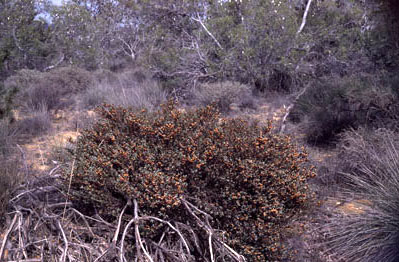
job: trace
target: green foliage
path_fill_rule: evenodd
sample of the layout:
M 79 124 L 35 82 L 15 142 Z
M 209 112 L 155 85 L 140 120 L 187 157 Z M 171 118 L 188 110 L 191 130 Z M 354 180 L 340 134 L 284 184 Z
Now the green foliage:
M 269 86 L 269 81 L 276 69 L 284 68 L 285 74 L 290 75 L 294 61 L 289 55 L 289 50 L 294 45 L 295 34 L 298 27 L 296 11 L 288 3 L 282 2 L 260 1 L 226 2 L 219 7 L 211 10 L 213 16 L 208 22 L 212 30 L 221 40 L 223 46 L 226 50 L 221 55 L 221 61 L 224 72 L 228 77 L 239 81 L 256 85 L 260 90 L 275 89 L 279 89 L 279 86 Z
M 130 64 L 134 64 L 139 56 L 144 46 L 149 46 L 152 40 L 152 32 L 146 30 L 153 22 L 148 23 L 147 16 L 143 9 L 147 7 L 148 1 L 137 3 L 129 0 L 125 1 L 117 1 L 78 0 L 74 1 L 69 1 L 60 6 L 52 6 L 49 11 L 52 19 L 53 33 L 53 37 L 58 49 L 65 55 L 65 59 L 74 65 L 91 70 L 102 68 L 117 70 L 122 69 Z
M 314 69 L 313 74 L 318 77 L 322 77 L 334 75 L 344 76 L 367 70 L 370 67 L 368 59 L 363 49 L 364 45 L 364 36 L 362 29 L 365 10 L 361 4 L 351 0 L 347 1 L 314 1 L 309 13 L 306 25 L 303 32 L 300 36 L 306 53 L 300 58 L 304 61 L 311 64 Z
M 386 23 L 381 21 L 388 14 L 386 10 L 373 12 L 373 6 L 359 1 L 313 1 L 305 26 L 301 34 L 296 34 L 304 12 L 304 1 L 268 1 L 264 0 L 246 1 L 185 1 L 177 3 L 166 1 L 153 0 L 140 2 L 128 0 L 124 1 L 111 1 L 83 0 L 69 2 L 62 6 L 50 8 L 52 19 L 51 41 L 43 41 L 48 47 L 56 42 L 58 53 L 63 53 L 67 61 L 89 69 L 108 68 L 119 70 L 130 63 L 144 65 L 153 71 L 167 89 L 183 89 L 198 83 L 231 80 L 256 86 L 260 91 L 273 90 L 288 92 L 293 90 L 304 80 L 314 76 L 321 77 L 335 75 L 346 76 L 354 73 L 375 70 L 375 65 L 392 70 L 396 65 L 397 56 L 395 35 L 395 26 L 389 26 L 390 18 Z M 9 57 L 9 53 L 0 51 L 0 62 L 3 57 Z M 13 45 L 12 37 L 4 46 Z M 379 12 L 384 15 L 374 14 Z
M 281 231 L 291 216 L 300 211 L 311 197 L 307 183 L 308 179 L 313 176 L 313 171 L 306 166 L 307 154 L 293 145 L 288 137 L 275 135 L 270 132 L 270 126 L 262 127 L 237 119 L 220 119 L 217 111 L 211 107 L 202 108 L 195 111 L 182 112 L 171 101 L 158 112 L 150 113 L 145 111 L 135 112 L 107 105 L 99 109 L 102 119 L 89 130 L 84 131 L 76 143 L 75 164 L 70 192 L 74 200 L 96 208 L 101 215 L 110 219 L 115 219 L 128 199 L 136 199 L 144 214 L 157 216 L 187 224 L 190 218 L 182 209 L 182 198 L 186 199 L 213 216 L 212 226 L 227 232 L 224 236 L 230 240 L 230 244 L 252 261 L 274 261 L 284 256 L 284 251 L 281 245 Z M 144 228 L 145 233 L 151 235 L 156 241 L 159 227 Z M 67 188 L 69 178 L 68 171 L 63 174 Z
M 397 128 L 398 122 L 395 115 L 398 109 L 396 95 L 388 88 L 381 87 L 377 81 L 370 76 L 365 77 L 333 79 L 329 78 L 323 79 L 314 83 L 297 102 L 292 111 L 290 116 L 293 121 L 303 121 L 308 142 L 315 144 L 328 144 L 336 140 L 338 134 L 344 130 L 351 127 L 355 128 L 362 125 L 379 127 L 391 125 L 393 129 Z
M 399 50 L 397 47 L 399 42 L 398 31 L 399 26 L 398 11 L 399 10 L 397 1 L 387 0 L 389 1 L 376 1 L 377 3 L 369 2 L 368 18 L 370 22 L 365 33 L 364 46 L 366 53 L 378 68 L 387 70 L 391 72 L 397 70 L 399 63 L 398 64 L 399 56 Z
M 81 5 L 71 2 L 61 6 L 54 6 L 51 10 L 53 29 L 55 36 L 55 40 L 59 46 L 63 51 L 65 58 L 75 65 L 90 69 L 97 69 L 99 64 L 102 62 L 99 58 L 101 55 L 101 51 L 98 46 L 102 42 L 97 38 L 101 37 L 100 33 L 102 28 L 101 20 L 97 20 L 92 17 L 89 10 L 83 5 Z
M 36 82 L 39 78 L 40 72 L 33 70 L 22 69 L 12 76 L 8 78 L 4 81 L 4 85 L 0 85 L 0 119 L 6 117 L 12 117 L 11 112 L 16 106 L 16 99 L 17 93 L 21 90 L 26 90 L 31 84 Z
M 92 86 L 94 82 L 93 76 L 86 70 L 73 67 L 61 67 L 49 72 L 42 73 L 34 70 L 20 70 L 14 75 L 5 80 L 5 91 L 13 94 L 17 92 L 15 99 L 16 106 L 21 106 L 27 109 L 39 111 L 45 106 L 48 110 L 57 108 L 62 106 L 62 99 L 74 94 L 81 92 Z
M 16 91 L 15 89 L 10 90 L 6 90 L 3 85 L 4 84 L 0 83 L 0 102 L 1 100 L 0 107 L 0 119 L 2 119 L 8 116 L 11 116 L 11 111 L 13 108 L 13 101 Z
M 0 35 L 2 36 L 0 40 L 0 79 L 3 80 L 16 71 L 24 68 L 37 69 L 42 70 L 50 63 L 56 49 L 52 40 L 52 31 L 47 22 L 37 17 L 45 1 L 33 0 L 10 0 L 8 1 L 0 1 Z

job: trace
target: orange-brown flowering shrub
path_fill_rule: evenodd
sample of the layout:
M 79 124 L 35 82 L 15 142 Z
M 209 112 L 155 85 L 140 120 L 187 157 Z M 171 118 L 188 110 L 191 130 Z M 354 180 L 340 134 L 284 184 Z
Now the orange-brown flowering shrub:
M 142 213 L 188 224 L 190 219 L 183 206 L 182 199 L 186 199 L 213 217 L 212 226 L 224 232 L 223 238 L 250 261 L 274 261 L 283 255 L 280 230 L 292 215 L 299 211 L 311 197 L 307 182 L 314 172 L 307 165 L 307 154 L 292 144 L 289 137 L 270 133 L 271 126 L 262 127 L 239 119 L 221 119 L 217 110 L 210 106 L 196 110 L 180 111 L 173 102 L 168 102 L 159 112 L 152 113 L 144 111 L 136 112 L 123 108 L 106 105 L 98 110 L 103 117 L 92 129 L 84 131 L 76 145 L 76 160 L 71 187 L 71 193 L 75 200 L 91 204 L 103 217 L 116 218 L 128 199 L 136 199 Z M 157 227 L 143 229 L 151 231 L 153 237 L 157 237 Z M 65 173 L 65 179 L 68 183 L 69 174 Z

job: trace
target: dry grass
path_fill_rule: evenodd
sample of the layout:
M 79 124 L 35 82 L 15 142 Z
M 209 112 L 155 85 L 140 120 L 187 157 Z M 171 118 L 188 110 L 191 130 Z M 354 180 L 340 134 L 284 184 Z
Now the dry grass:
M 343 135 L 341 146 L 342 150 L 340 164 L 345 165 L 348 172 L 342 174 L 345 184 L 344 190 L 340 190 L 343 196 L 335 200 L 341 207 L 336 209 L 335 215 L 330 216 L 322 228 L 325 238 L 324 246 L 328 253 L 339 261 L 370 262 L 378 261 L 391 262 L 398 261 L 399 257 L 398 246 L 399 242 L 399 139 L 396 133 L 382 129 L 374 131 L 362 129 L 349 131 Z M 347 209 L 356 205 L 356 211 L 352 208 L 350 213 Z M 368 203 L 361 205 L 357 203 Z
M 4 224 L 5 212 L 7 211 L 8 201 L 11 194 L 21 180 L 22 176 L 20 166 L 20 162 L 15 142 L 16 131 L 4 120 L 0 121 L 0 185 L 0 229 L 3 222 Z
M 82 94 L 81 101 L 82 108 L 92 108 L 104 103 L 127 107 L 140 108 L 145 108 L 149 110 L 154 110 L 162 103 L 166 101 L 168 95 L 155 80 L 151 79 L 151 77 L 133 70 L 115 74 L 109 72 L 97 73 L 98 83 L 93 87 L 87 90 Z
M 201 85 L 197 88 L 193 90 L 192 95 L 193 102 L 197 105 L 206 106 L 211 104 L 215 104 L 221 112 L 226 113 L 233 109 L 233 104 L 241 108 L 256 108 L 255 98 L 252 95 L 252 89 L 248 86 L 237 82 L 225 81 L 224 82 L 210 83 L 205 83 Z
M 20 133 L 23 134 L 27 135 L 34 136 L 42 135 L 48 133 L 49 130 L 51 130 L 52 124 L 51 116 L 49 111 L 48 111 L 46 106 L 42 106 L 42 107 L 37 109 L 30 113 L 28 117 L 22 119 L 17 122 L 16 125 Z

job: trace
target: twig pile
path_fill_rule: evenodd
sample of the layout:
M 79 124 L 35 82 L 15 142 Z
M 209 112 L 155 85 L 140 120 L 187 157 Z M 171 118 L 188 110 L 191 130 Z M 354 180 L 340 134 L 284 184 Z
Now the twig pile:
M 14 195 L 9 204 L 11 211 L 7 215 L 7 223 L 6 232 L 0 236 L 0 261 L 12 262 L 57 261 L 63 262 L 70 261 L 117 261 L 121 262 L 132 261 L 246 261 L 244 257 L 240 255 L 223 241 L 221 232 L 212 228 L 210 224 L 211 216 L 202 211 L 186 200 L 183 200 L 185 210 L 191 215 L 192 221 L 185 223 L 170 221 L 151 216 L 140 215 L 137 200 L 128 201 L 115 223 L 110 223 L 98 215 L 88 216 L 77 210 L 67 197 L 59 188 L 58 166 L 47 175 L 33 180 L 21 186 Z M 164 231 L 157 242 L 144 237 L 140 230 L 147 222 L 164 224 Z M 128 224 L 122 219 L 128 209 L 132 209 L 133 215 Z

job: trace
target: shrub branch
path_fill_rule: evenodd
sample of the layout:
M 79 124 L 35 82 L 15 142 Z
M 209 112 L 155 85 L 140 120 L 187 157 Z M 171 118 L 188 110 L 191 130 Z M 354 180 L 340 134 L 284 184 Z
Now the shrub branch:
M 223 261 L 233 261 L 242 262 L 247 260 L 217 237 L 216 230 L 212 228 L 210 224 L 211 216 L 183 198 L 183 209 L 189 212 L 196 221 L 196 225 L 184 224 L 180 222 L 168 221 L 159 217 L 144 215 L 140 216 L 138 201 L 133 198 L 133 217 L 125 226 L 123 217 L 132 203 L 128 201 L 119 215 L 118 220 L 113 223 L 107 222 L 98 215 L 88 216 L 75 209 L 67 196 L 58 190 L 57 173 L 53 170 L 52 175 L 36 178 L 20 187 L 10 202 L 10 208 L 16 210 L 14 217 L 7 226 L 7 230 L 1 242 L 0 257 L 9 261 L 80 261 L 84 260 L 98 262 L 116 259 L 122 262 L 129 261 L 135 258 L 139 261 L 168 261 L 169 257 L 175 261 L 188 262 L 195 261 L 191 244 L 200 250 L 199 239 L 207 239 L 207 251 L 203 250 L 204 254 L 209 254 L 205 261 Z M 143 223 L 151 221 L 158 222 L 166 226 L 161 237 L 157 243 L 142 235 L 140 228 Z M 198 226 L 202 227 L 206 232 L 206 236 L 200 236 L 194 228 Z M 55 239 L 59 239 L 63 242 L 63 246 L 58 245 Z M 172 235 L 177 235 L 179 239 L 174 239 Z M 198 215 L 204 216 L 202 220 Z

